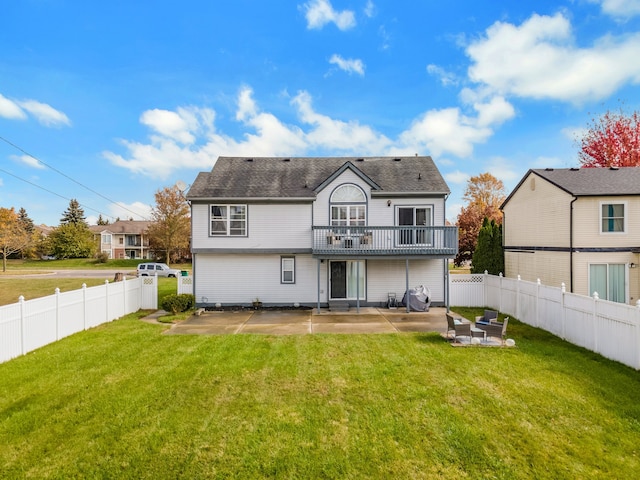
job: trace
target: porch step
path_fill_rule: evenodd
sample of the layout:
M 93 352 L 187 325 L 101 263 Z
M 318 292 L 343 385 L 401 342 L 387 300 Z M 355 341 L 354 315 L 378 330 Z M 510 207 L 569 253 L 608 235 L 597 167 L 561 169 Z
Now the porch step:
M 332 311 L 349 311 L 349 303 L 346 301 L 330 301 L 329 304 L 329 310 Z

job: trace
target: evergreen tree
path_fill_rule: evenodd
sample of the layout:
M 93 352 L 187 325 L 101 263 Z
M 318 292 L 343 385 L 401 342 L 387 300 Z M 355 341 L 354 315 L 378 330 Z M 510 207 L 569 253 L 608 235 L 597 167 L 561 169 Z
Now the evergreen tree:
M 99 216 L 97 220 L 97 225 L 102 225 L 100 226 L 109 225 L 109 223 L 110 223 L 108 219 L 105 220 L 100 213 Z
M 472 260 L 472 264 L 471 273 L 483 273 L 486 271 L 491 274 L 497 275 L 504 272 L 504 258 L 502 246 L 502 226 L 493 220 L 489 221 L 489 219 L 485 217 L 481 228 L 478 235 L 477 244 Z
M 28 215 L 24 208 L 20 208 L 18 215 L 18 219 L 21 223 L 25 231 L 31 234 L 35 231 L 35 226 L 33 221 Z
M 68 209 L 63 213 L 63 217 L 61 219 L 61 225 L 70 224 L 78 224 L 83 223 L 86 227 L 87 225 L 84 212 L 79 203 L 76 199 L 71 199 L 69 205 Z

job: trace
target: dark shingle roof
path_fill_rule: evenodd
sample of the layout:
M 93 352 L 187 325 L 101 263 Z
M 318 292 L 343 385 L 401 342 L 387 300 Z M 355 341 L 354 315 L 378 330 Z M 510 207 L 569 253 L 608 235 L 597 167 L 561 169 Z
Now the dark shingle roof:
M 571 194 L 577 196 L 633 195 L 640 195 L 640 167 L 621 167 L 619 168 L 590 168 L 568 169 L 536 169 L 531 171 Z
M 349 168 L 371 184 L 374 190 L 381 193 L 434 194 L 448 194 L 450 190 L 431 158 L 427 156 L 405 157 L 264 157 L 248 159 L 247 157 L 219 157 L 211 172 L 203 172 L 199 174 L 186 195 L 189 200 L 216 198 L 306 198 L 313 199 L 324 183 L 342 168 Z

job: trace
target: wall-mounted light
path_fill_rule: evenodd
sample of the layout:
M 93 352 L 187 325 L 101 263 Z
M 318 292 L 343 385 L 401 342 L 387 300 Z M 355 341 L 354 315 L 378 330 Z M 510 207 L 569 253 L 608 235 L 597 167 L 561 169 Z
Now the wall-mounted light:
M 392 200 L 387 200 L 387 206 L 390 207 L 392 202 L 390 201 Z
M 634 263 L 630 263 L 629 267 L 631 268 L 635 268 L 638 266 Z

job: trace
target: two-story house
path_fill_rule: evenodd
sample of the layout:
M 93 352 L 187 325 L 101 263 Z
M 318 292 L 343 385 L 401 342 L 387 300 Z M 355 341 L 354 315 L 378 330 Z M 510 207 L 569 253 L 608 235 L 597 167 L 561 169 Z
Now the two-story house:
M 325 158 L 267 158 L 219 157 L 211 172 L 199 173 L 186 196 L 191 205 L 194 292 L 198 306 L 249 304 L 257 298 L 266 305 L 289 305 L 326 306 L 333 301 L 347 302 L 351 305 L 385 305 L 391 292 L 401 299 L 408 286 L 425 285 L 431 290 L 431 305 L 445 304 L 447 297 L 448 259 L 457 255 L 457 227 L 445 226 L 445 204 L 450 191 L 431 157 L 409 157 Z
M 110 224 L 90 226 L 90 229 L 99 240 L 99 251 L 108 254 L 110 259 L 145 259 L 152 258 L 149 246 L 149 239 L 146 232 L 152 221 L 120 220 Z
M 509 277 L 521 276 L 524 280 L 535 281 L 539 278 L 543 284 L 559 287 L 563 282 L 569 292 L 590 296 L 596 291 L 600 298 L 623 303 L 635 303 L 640 297 L 640 269 L 636 267 L 640 262 L 640 167 L 620 168 L 530 169 L 501 206 L 504 215 L 503 242 L 505 257 L 505 275 Z

